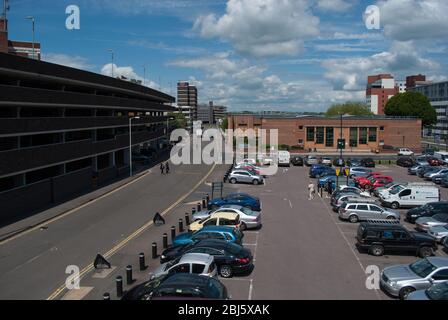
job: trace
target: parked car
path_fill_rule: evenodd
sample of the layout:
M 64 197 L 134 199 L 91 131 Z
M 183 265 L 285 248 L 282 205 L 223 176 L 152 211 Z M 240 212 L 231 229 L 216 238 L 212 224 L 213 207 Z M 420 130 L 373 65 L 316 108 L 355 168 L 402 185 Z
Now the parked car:
M 362 182 L 359 186 L 364 189 L 369 190 L 373 190 L 379 187 L 382 187 L 392 182 L 393 182 L 393 178 L 389 176 L 378 176 L 373 178 L 365 180 L 363 184 Z
M 217 226 L 206 226 L 196 232 L 190 232 L 182 233 L 175 237 L 172 244 L 174 246 L 187 244 L 196 242 L 201 240 L 210 239 L 216 239 L 223 240 L 234 243 L 241 244 L 243 237 L 243 233 L 239 229 L 231 227 Z
M 215 277 L 217 276 L 217 269 L 214 260 L 213 256 L 203 253 L 188 253 L 175 259 L 169 262 L 164 263 L 159 266 L 155 271 L 150 274 L 150 280 L 154 279 L 163 275 L 174 273 L 192 273 L 204 276 Z
M 326 166 L 322 165 L 314 165 L 310 167 L 309 173 L 309 177 L 312 178 L 319 178 L 323 173 L 330 172 L 334 174 L 335 174 L 335 170 Z
M 304 161 L 306 166 L 310 166 L 314 165 L 319 164 L 319 160 L 318 160 L 317 156 L 309 155 L 307 156 L 306 156 Z
M 249 273 L 253 267 L 253 257 L 250 250 L 239 245 L 220 240 L 210 239 L 201 241 L 197 243 L 185 246 L 173 247 L 164 251 L 161 256 L 161 261 L 171 261 L 177 259 L 184 254 L 193 253 L 206 253 L 214 257 L 214 262 L 217 266 L 218 272 L 222 277 L 227 278 L 237 275 Z
M 403 254 L 404 253 L 411 254 L 422 257 L 427 257 L 432 255 L 437 249 L 437 244 L 435 240 L 425 233 L 413 232 L 409 231 L 402 225 L 395 221 L 378 221 L 373 223 L 367 222 L 362 222 L 358 228 L 357 237 L 356 235 L 358 249 L 365 251 L 375 256 L 382 256 L 386 252 Z
M 431 227 L 448 225 L 448 214 L 446 213 L 440 213 L 434 215 L 430 217 L 421 217 L 416 220 L 416 228 L 417 230 L 427 232 Z
M 376 172 L 372 172 L 366 176 L 355 176 L 353 179 L 357 185 L 361 182 L 370 178 L 378 176 L 382 176 L 383 174 L 384 173 Z
M 264 180 L 265 179 L 261 176 L 252 171 L 244 170 L 235 170 L 230 173 L 228 179 L 231 184 L 242 183 L 247 183 L 255 185 L 263 184 Z
M 405 300 L 409 294 L 417 290 L 429 289 L 432 285 L 442 283 L 448 280 L 448 257 L 428 257 L 424 259 L 419 260 L 409 265 L 398 265 L 385 268 L 381 273 L 380 284 L 383 289 L 384 290 L 391 295 Z
M 304 165 L 304 161 L 302 157 L 298 156 L 294 156 L 296 155 L 292 156 L 291 157 L 291 164 L 294 166 L 302 166 Z
M 233 166 L 233 171 L 238 170 L 251 171 L 249 172 L 253 173 L 257 175 L 260 175 L 260 168 L 249 164 L 239 164 L 234 167 Z
M 448 186 L 448 175 L 446 176 L 441 179 L 441 183 L 440 183 L 442 187 L 447 188 Z
M 412 167 L 408 168 L 408 174 L 411 175 L 417 175 L 418 171 L 424 167 L 429 167 L 429 164 L 427 162 L 424 164 L 417 164 Z
M 332 165 L 332 159 L 329 157 L 323 157 L 321 161 L 321 164 L 331 167 Z
M 439 152 L 435 152 L 433 155 L 433 157 L 437 159 L 441 165 L 444 165 L 448 164 L 448 152 L 444 152 L 440 151 Z
M 417 170 L 417 176 L 421 178 L 423 178 L 426 173 L 431 172 L 435 172 L 441 169 L 441 168 L 437 166 L 438 167 L 426 166 L 422 166 L 421 168 Z
M 390 182 L 383 186 L 377 188 L 372 192 L 374 196 L 379 197 L 382 195 L 383 195 L 397 187 L 399 187 L 403 184 L 395 182 Z
M 373 199 L 369 196 L 363 195 L 364 194 L 348 193 L 344 193 L 346 194 L 342 194 L 337 197 L 331 199 L 331 203 L 330 203 L 333 209 L 333 211 L 338 212 L 340 207 L 343 203 L 352 203 L 356 201 L 359 202 L 363 202 L 364 200 L 368 200 L 366 201 Z
M 240 228 L 240 219 L 239 214 L 233 212 L 217 211 L 206 217 L 200 220 L 193 221 L 188 227 L 190 231 L 195 232 L 201 229 L 206 226 L 226 226 L 231 227 Z
M 261 204 L 259 198 L 257 198 L 245 193 L 233 193 L 221 198 L 216 198 L 211 200 L 208 205 L 208 209 L 215 210 L 222 206 L 231 204 L 236 205 L 240 205 L 244 207 L 250 208 L 252 210 L 257 211 L 261 211 Z
M 421 217 L 431 217 L 436 214 L 444 213 L 448 213 L 448 202 L 446 201 L 442 201 L 438 202 L 433 202 L 408 210 L 406 214 L 406 221 L 410 222 L 411 223 L 415 223 L 416 220 Z
M 290 161 L 290 155 L 289 151 L 285 151 L 281 150 L 279 151 L 278 152 L 278 165 L 281 166 L 285 166 L 290 167 L 291 162 Z
M 441 184 L 443 179 L 448 176 L 448 173 L 443 173 L 445 174 L 438 174 L 433 176 L 431 180 L 433 183 L 437 184 Z
M 318 181 L 317 186 L 323 188 L 325 188 L 327 185 L 329 180 L 331 181 L 335 181 L 337 180 L 337 176 L 335 175 L 326 175 L 326 176 L 319 178 Z
M 427 289 L 420 290 L 414 291 L 408 294 L 405 299 L 408 300 L 448 300 L 448 281 L 447 281 L 436 284 L 433 285 Z
M 121 300 L 142 300 L 165 299 L 201 299 L 224 300 L 230 299 L 226 287 L 218 280 L 214 278 L 201 276 L 196 274 L 178 273 L 173 273 L 148 281 L 136 286 L 124 294 Z
M 193 221 L 200 220 L 204 219 L 212 213 L 227 212 L 238 214 L 240 219 L 240 226 L 241 230 L 252 229 L 261 227 L 262 223 L 261 212 L 252 210 L 248 208 L 238 205 L 225 205 L 214 211 L 208 210 L 202 211 L 193 215 L 192 219 Z
M 407 148 L 400 148 L 398 151 L 398 156 L 413 156 L 414 154 L 414 152 Z
M 357 177 L 365 177 L 372 173 L 373 172 L 369 169 L 361 167 L 350 167 L 349 176 L 350 177 L 352 178 Z
M 381 207 L 375 203 L 373 199 L 370 201 L 364 200 L 361 202 L 347 202 L 342 204 L 339 209 L 338 213 L 341 220 L 347 220 L 352 223 L 356 223 L 360 221 L 364 221 L 374 219 L 385 220 L 383 219 L 392 220 L 400 220 L 400 214 L 395 211 L 386 209 Z
M 448 174 L 448 168 L 439 168 L 439 170 L 431 170 L 425 173 L 424 175 L 424 179 L 430 181 L 432 181 L 432 178 L 438 175 L 443 174 L 441 175 Z
M 438 242 L 442 244 L 444 243 L 448 236 L 448 224 L 444 226 L 436 226 L 430 227 L 427 233 L 431 236 Z
M 415 158 L 415 161 L 416 165 L 429 165 L 427 158 L 429 156 L 425 155 L 421 155 L 423 156 L 419 156 Z
M 339 158 L 335 158 L 333 161 L 333 165 L 336 167 L 345 167 L 346 163 L 344 160 L 345 159 Z
M 351 158 L 346 161 L 346 165 L 350 167 L 360 167 L 362 166 L 361 161 L 360 159 L 356 158 Z
M 381 202 L 385 205 L 389 206 L 394 209 L 397 209 L 403 207 L 415 207 L 440 200 L 441 197 L 439 188 L 434 185 L 414 184 L 408 184 L 405 188 L 398 192 L 390 192 L 383 197 L 381 197 Z
M 445 238 L 444 242 L 442 244 L 444 248 L 445 252 L 448 252 L 448 238 Z
M 434 155 L 435 153 L 435 149 L 431 148 L 427 148 L 423 150 L 422 154 L 425 155 Z
M 375 167 L 375 163 L 373 159 L 371 158 L 364 158 L 362 159 L 361 160 L 361 165 L 364 167 L 371 168 Z
M 415 163 L 413 159 L 409 157 L 400 157 L 399 159 L 398 157 L 396 164 L 399 166 L 408 168 L 414 166 Z
M 428 162 L 430 166 L 440 166 L 445 165 L 445 162 L 444 161 L 439 159 L 432 156 L 428 156 L 427 159 Z

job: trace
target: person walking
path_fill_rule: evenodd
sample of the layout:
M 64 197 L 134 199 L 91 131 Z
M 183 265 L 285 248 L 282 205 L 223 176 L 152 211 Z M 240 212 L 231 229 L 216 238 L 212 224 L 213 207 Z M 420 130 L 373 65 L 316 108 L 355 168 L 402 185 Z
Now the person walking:
M 331 196 L 333 192 L 333 182 L 330 178 L 327 182 L 327 194 L 326 198 L 331 198 Z
M 166 174 L 169 174 L 170 172 L 170 168 L 168 160 L 165 164 L 165 168 Z
M 311 180 L 308 186 L 309 196 L 308 200 L 313 200 L 315 195 L 315 187 L 312 181 Z
M 160 168 L 162 176 L 164 173 L 165 167 L 163 163 L 160 163 Z

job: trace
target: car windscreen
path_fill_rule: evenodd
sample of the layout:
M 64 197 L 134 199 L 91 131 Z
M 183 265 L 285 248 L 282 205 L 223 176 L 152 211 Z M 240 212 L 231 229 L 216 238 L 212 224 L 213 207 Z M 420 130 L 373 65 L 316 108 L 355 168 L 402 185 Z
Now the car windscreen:
M 257 215 L 257 212 L 255 212 L 252 210 L 248 208 L 243 207 L 239 210 L 241 211 L 245 214 L 250 216 L 254 216 Z
M 400 186 L 397 186 L 391 189 L 389 193 L 394 195 L 398 193 L 404 189 L 404 187 L 399 185 Z
M 425 278 L 431 273 L 435 270 L 438 269 L 427 259 L 423 259 L 409 265 L 410 269 L 421 278 Z
M 203 297 L 203 293 L 199 290 L 195 288 L 183 287 L 163 287 L 165 288 L 160 288 L 154 296 L 155 297 L 188 297 L 201 298 Z

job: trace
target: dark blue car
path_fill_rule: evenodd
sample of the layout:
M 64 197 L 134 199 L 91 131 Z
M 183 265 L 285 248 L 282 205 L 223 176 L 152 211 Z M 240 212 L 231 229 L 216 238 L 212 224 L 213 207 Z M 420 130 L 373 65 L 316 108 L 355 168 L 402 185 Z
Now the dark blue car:
M 238 205 L 249 208 L 254 211 L 261 211 L 261 207 L 259 199 L 244 193 L 233 193 L 225 197 L 213 199 L 209 202 L 208 209 L 213 210 L 217 209 L 224 205 Z
M 238 244 L 242 244 L 243 233 L 238 228 L 222 226 L 206 226 L 201 229 L 195 232 L 188 232 L 180 234 L 173 240 L 173 246 L 185 245 L 208 239 L 216 239 Z
M 321 165 L 314 165 L 310 168 L 309 173 L 309 177 L 312 178 L 318 178 L 324 174 L 329 173 L 335 175 L 335 169 L 331 168 L 327 166 Z

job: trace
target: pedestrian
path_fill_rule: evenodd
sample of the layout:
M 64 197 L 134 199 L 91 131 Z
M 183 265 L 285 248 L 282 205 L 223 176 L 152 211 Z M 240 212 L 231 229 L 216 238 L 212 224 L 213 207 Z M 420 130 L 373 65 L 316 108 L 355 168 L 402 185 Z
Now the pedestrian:
M 327 182 L 327 196 L 325 197 L 330 198 L 331 198 L 331 196 L 333 192 L 333 182 L 330 178 Z
M 170 172 L 170 168 L 168 160 L 165 164 L 165 168 L 166 174 L 169 174 Z
M 308 200 L 310 200 L 314 199 L 315 193 L 315 187 L 312 181 L 311 180 L 308 186 L 309 196 Z
M 160 163 L 160 168 L 162 176 L 164 173 L 164 171 L 165 167 L 163 163 Z

